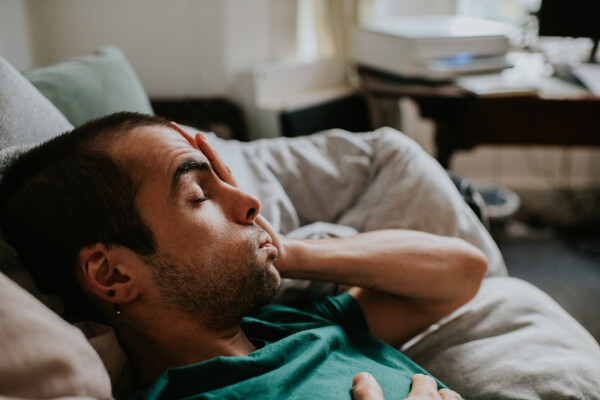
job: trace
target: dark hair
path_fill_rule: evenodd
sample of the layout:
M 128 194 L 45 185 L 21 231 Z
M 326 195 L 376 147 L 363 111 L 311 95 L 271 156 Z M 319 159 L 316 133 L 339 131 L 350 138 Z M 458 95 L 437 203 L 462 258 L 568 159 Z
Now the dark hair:
M 94 120 L 50 140 L 21 155 L 7 170 L 0 185 L 0 220 L 6 238 L 17 250 L 25 266 L 31 273 L 41 291 L 58 294 L 65 303 L 65 317 L 72 320 L 99 316 L 81 289 L 76 273 L 79 253 L 82 248 L 97 243 L 102 243 L 108 247 L 115 244 L 124 246 L 143 256 L 154 254 L 155 242 L 151 230 L 144 222 L 135 205 L 136 195 L 140 182 L 136 182 L 131 167 L 112 157 L 106 150 L 112 142 L 137 127 L 157 125 L 166 126 L 169 122 L 161 117 L 122 112 Z

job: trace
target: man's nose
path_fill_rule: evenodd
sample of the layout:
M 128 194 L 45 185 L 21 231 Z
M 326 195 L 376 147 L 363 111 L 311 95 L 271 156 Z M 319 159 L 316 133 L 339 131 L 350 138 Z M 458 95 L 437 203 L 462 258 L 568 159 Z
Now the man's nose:
M 248 224 L 254 223 L 261 209 L 261 203 L 258 198 L 250 194 L 235 188 L 231 188 L 234 192 L 234 196 L 232 196 L 232 202 L 233 216 L 238 223 Z

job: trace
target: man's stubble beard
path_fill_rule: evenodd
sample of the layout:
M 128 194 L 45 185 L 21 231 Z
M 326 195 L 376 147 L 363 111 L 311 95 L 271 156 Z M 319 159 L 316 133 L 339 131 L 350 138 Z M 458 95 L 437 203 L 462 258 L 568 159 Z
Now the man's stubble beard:
M 279 275 L 270 271 L 269 264 L 273 263 L 277 256 L 271 254 L 263 264 L 257 258 L 258 239 L 263 231 L 258 227 L 252 231 L 251 240 L 246 241 L 245 251 L 231 252 L 210 257 L 202 256 L 188 264 L 176 262 L 176 257 L 164 252 L 144 257 L 144 261 L 152 267 L 152 277 L 165 301 L 176 310 L 196 320 L 207 328 L 216 331 L 225 329 L 239 323 L 240 319 L 266 304 L 273 298 L 279 289 L 280 280 Z

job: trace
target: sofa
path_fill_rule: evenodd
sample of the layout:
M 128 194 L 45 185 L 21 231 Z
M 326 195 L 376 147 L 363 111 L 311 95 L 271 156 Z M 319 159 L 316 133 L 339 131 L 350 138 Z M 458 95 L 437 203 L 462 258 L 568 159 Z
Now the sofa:
M 301 137 L 249 141 L 226 140 L 208 131 L 209 140 L 230 167 L 241 188 L 261 198 L 263 215 L 281 232 L 296 239 L 351 235 L 363 231 L 388 228 L 405 228 L 464 238 L 483 250 L 489 258 L 489 271 L 475 299 L 413 338 L 399 349 L 451 388 L 470 399 L 600 399 L 600 347 L 593 337 L 550 297 L 532 285 L 508 276 L 502 256 L 487 230 L 464 200 L 441 166 L 409 138 L 393 128 L 381 128 L 370 132 L 352 133 L 335 129 Z M 92 321 L 68 322 L 62 318 L 61 301 L 38 291 L 13 248 L 0 238 L 0 398 L 125 398 L 132 387 L 125 356 L 111 328 Z M 25 150 L 88 120 L 121 110 L 154 113 L 151 102 L 123 52 L 113 46 L 104 46 L 92 54 L 65 59 L 50 66 L 20 72 L 0 57 L 0 172 Z M 287 280 L 274 301 L 295 304 L 337 290 L 332 284 Z M 197 127 L 186 126 L 192 133 Z

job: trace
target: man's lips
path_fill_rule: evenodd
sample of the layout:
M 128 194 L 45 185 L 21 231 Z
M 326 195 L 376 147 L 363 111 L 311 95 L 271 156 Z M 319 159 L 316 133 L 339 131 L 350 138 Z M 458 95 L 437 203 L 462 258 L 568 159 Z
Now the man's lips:
M 259 248 L 272 247 L 273 247 L 272 243 L 272 239 L 268 233 L 261 243 L 259 247 Z
M 279 254 L 279 253 L 278 249 L 274 246 L 272 242 L 272 238 L 267 234 L 267 235 L 264 239 L 259 247 L 260 250 L 264 250 L 266 251 L 268 255 L 267 257 L 273 261 L 275 261 Z

